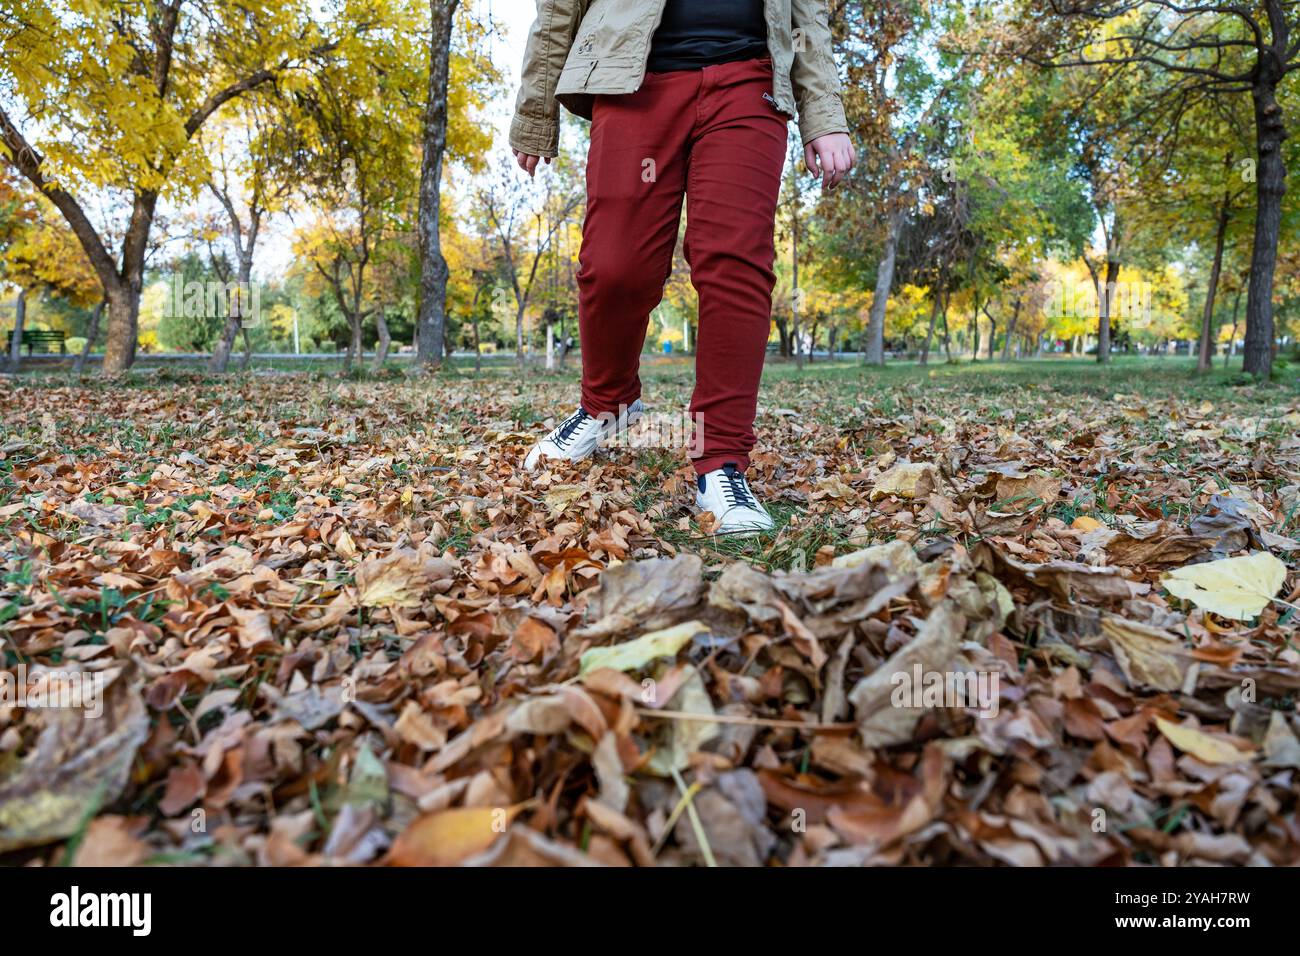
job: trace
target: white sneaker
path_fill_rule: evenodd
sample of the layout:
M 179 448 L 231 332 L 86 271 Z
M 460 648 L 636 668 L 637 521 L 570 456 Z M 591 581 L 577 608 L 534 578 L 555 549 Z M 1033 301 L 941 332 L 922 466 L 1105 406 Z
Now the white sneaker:
M 644 404 L 638 398 L 616 416 L 608 413 L 593 417 L 581 407 L 547 435 L 530 450 L 524 461 L 525 470 L 534 471 L 541 457 L 572 461 L 579 461 L 591 455 L 605 441 L 635 424 L 644 414 Z
M 751 534 L 772 529 L 774 525 L 773 519 L 752 494 L 743 472 L 739 471 L 734 463 L 726 463 L 723 467 L 698 476 L 696 502 L 701 511 L 710 511 L 718 522 L 714 534 Z

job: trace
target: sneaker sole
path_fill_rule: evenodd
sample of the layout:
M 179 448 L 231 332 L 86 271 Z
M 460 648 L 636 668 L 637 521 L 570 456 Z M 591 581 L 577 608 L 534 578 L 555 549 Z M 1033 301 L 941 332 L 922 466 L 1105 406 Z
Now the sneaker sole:
M 753 525 L 749 526 L 743 526 L 729 530 L 714 530 L 709 534 L 720 537 L 749 537 L 776 530 L 774 520 L 770 525 L 764 526 Z M 701 511 L 707 510 L 697 500 L 696 507 Z

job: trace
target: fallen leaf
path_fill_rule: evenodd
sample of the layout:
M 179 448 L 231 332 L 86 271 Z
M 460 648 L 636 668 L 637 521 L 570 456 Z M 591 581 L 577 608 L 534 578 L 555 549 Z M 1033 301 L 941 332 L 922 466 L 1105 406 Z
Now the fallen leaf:
M 892 495 L 906 499 L 925 499 L 937 486 L 936 468 L 931 464 L 922 462 L 899 462 L 880 475 L 872 485 L 871 498 L 880 498 Z
M 517 804 L 509 807 L 471 807 L 447 809 L 419 816 L 401 832 L 390 849 L 385 862 L 393 866 L 454 866 L 488 849 L 508 829 L 511 822 L 528 804 Z
M 708 632 L 709 628 L 700 622 L 692 620 L 661 630 L 651 632 L 633 640 L 605 647 L 593 648 L 583 654 L 580 661 L 580 676 L 601 668 L 610 668 L 617 671 L 630 671 L 637 670 L 660 658 L 671 658 L 697 634 Z
M 894 706 L 893 699 L 898 684 L 895 677 L 901 674 L 910 679 L 916 665 L 924 672 L 946 672 L 952 669 L 953 661 L 965 627 L 965 618 L 944 601 L 933 609 L 914 638 L 868 675 L 860 680 L 849 694 L 862 743 L 865 747 L 882 747 L 910 741 L 914 729 L 924 712 L 922 708 Z
M 1136 687 L 1145 686 L 1166 691 L 1176 691 L 1183 687 L 1192 659 L 1178 639 L 1166 631 L 1111 615 L 1102 617 L 1102 628 L 1130 685 Z
M 412 549 L 405 548 L 396 550 L 381 558 L 364 559 L 357 567 L 356 576 L 359 603 L 367 607 L 392 607 L 411 608 L 421 606 L 425 593 L 439 585 L 448 585 L 456 570 L 455 565 L 439 558 L 425 556 Z
M 1286 576 L 1286 565 L 1268 552 L 1256 552 L 1246 556 L 1231 558 L 1179 568 L 1165 575 L 1161 582 L 1170 593 L 1218 615 L 1235 620 L 1245 620 L 1257 617 L 1282 587 Z
M 1254 754 L 1240 749 L 1221 737 L 1211 735 L 1196 729 L 1176 724 L 1163 718 L 1157 717 L 1155 723 L 1162 734 L 1177 748 L 1208 764 L 1228 764 L 1248 762 L 1254 759 Z
M 149 718 L 140 693 L 140 679 L 132 667 L 118 675 L 103 691 L 101 716 L 88 716 L 94 711 L 72 706 L 41 710 L 42 727 L 32 750 L 14 772 L 0 782 L 0 853 L 63 839 L 75 832 L 96 809 L 112 804 L 123 792 L 136 752 L 149 733 Z

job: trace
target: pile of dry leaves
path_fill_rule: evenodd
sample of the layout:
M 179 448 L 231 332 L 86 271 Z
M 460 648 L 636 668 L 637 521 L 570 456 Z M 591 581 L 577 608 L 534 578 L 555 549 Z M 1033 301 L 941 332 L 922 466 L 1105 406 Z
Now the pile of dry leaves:
M 1008 395 L 902 380 L 868 397 L 811 380 L 773 385 L 759 424 L 771 453 L 757 455 L 750 477 L 785 525 L 775 539 L 720 546 L 688 506 L 690 471 L 675 454 L 619 449 L 589 468 L 520 473 L 526 447 L 545 426 L 518 409 L 569 393 L 568 381 L 332 382 L 286 375 L 221 386 L 190 379 L 128 388 L 8 387 L 0 469 L 4 539 L 0 606 L 7 698 L 0 698 L 0 853 L 7 862 L 654 865 L 1300 863 L 1300 677 L 1294 535 L 1300 465 L 1297 402 L 1276 391 L 1216 403 L 1016 387 Z M 981 699 L 898 695 L 902 683 L 979 674 Z M 97 690 L 96 710 L 38 706 L 77 682 Z M 819 418 L 783 414 L 821 388 Z

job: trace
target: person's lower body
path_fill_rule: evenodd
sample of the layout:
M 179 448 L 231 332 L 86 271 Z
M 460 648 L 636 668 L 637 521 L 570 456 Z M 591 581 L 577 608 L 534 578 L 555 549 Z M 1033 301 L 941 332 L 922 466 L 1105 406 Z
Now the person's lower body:
M 640 413 L 640 357 L 651 312 L 659 304 L 670 271 L 684 197 L 688 213 L 684 249 L 699 300 L 695 387 L 689 411 L 696 431 L 691 444 L 701 506 L 720 505 L 752 524 L 771 523 L 743 483 L 754 443 L 753 423 L 770 326 L 775 215 L 785 154 L 787 117 L 771 101 L 772 75 L 768 60 L 751 60 L 710 66 L 700 70 L 647 75 L 637 93 L 596 98 L 586 173 L 587 205 L 577 278 L 583 374 L 580 413 L 601 421 L 608 434 Z M 561 443 L 548 436 L 539 447 L 545 455 L 574 446 L 573 436 L 592 438 L 597 433 L 581 422 L 565 421 L 570 435 Z

